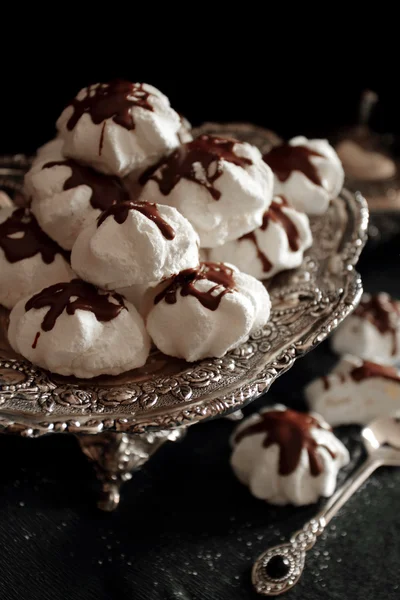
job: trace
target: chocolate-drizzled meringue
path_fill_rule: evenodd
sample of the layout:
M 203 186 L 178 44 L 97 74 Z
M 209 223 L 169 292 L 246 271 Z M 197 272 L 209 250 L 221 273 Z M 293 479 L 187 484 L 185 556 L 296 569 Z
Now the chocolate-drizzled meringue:
M 302 262 L 304 253 L 312 244 L 312 235 L 307 215 L 299 212 L 289 205 L 285 198 L 281 196 L 275 196 L 268 210 L 264 213 L 262 225 L 253 231 L 244 235 L 237 240 L 230 241 L 220 247 L 209 249 L 208 254 L 210 261 L 224 261 L 234 264 L 242 271 L 262 280 L 273 276 L 281 271 L 298 267 Z
M 360 303 L 354 312 L 344 322 L 333 335 L 332 340 L 333 349 L 339 354 L 349 354 L 380 363 L 392 364 L 400 361 L 400 301 L 395 300 L 383 292 L 376 295 L 364 294 Z
M 227 138 L 206 135 L 202 135 L 193 141 L 181 146 L 143 174 L 139 181 L 143 186 L 143 191 L 140 197 L 146 200 L 175 207 L 190 221 L 199 235 L 202 247 L 214 247 L 245 234 L 261 225 L 264 212 L 268 209 L 272 198 L 273 178 L 272 172 L 264 162 L 258 149 L 250 144 Z
M 75 279 L 70 282 L 56 284 L 20 301 L 11 312 L 8 334 L 10 343 L 14 350 L 38 366 L 63 375 L 72 375 L 84 378 L 90 378 L 104 374 L 115 375 L 143 365 L 146 361 L 150 350 L 150 341 L 142 319 L 135 308 L 118 294 L 104 292 L 85 282 Z
M 65 249 L 71 250 L 76 239 L 85 226 L 94 221 L 105 210 L 116 203 L 129 200 L 129 193 L 125 185 L 119 178 L 98 173 L 91 168 L 64 157 L 62 141 L 55 139 L 40 150 L 30 170 L 25 177 L 25 187 L 26 195 L 32 199 L 31 208 L 43 230 Z
M 155 288 L 152 292 L 153 301 L 145 318 L 147 329 L 155 344 L 163 353 L 190 361 L 194 361 L 208 357 L 220 357 L 246 340 L 252 332 L 264 326 L 268 320 L 270 312 L 270 301 L 268 292 L 260 282 L 248 275 L 239 272 L 234 266 L 221 263 L 201 263 L 200 267 L 183 271 Z
M 162 156 L 177 147 L 180 142 L 179 135 L 185 127 L 179 115 L 171 108 L 168 98 L 154 87 L 145 83 L 134 83 L 119 80 L 111 82 L 95 84 L 81 90 L 59 117 L 57 124 L 59 135 L 65 140 L 64 153 L 69 157 L 87 164 L 104 173 L 123 177 L 129 174 L 136 174 L 155 162 Z
M 365 361 L 359 358 L 348 355 L 340 360 L 333 371 L 327 376 L 315 380 L 306 387 L 305 394 L 311 409 L 318 412 L 333 426 L 352 424 L 364 425 L 380 416 L 394 414 L 400 410 L 400 371 L 391 366 Z
M 10 309 L 21 299 L 46 286 L 61 280 L 70 280 L 74 275 L 66 259 L 67 257 L 61 248 L 41 230 L 34 216 L 28 209 L 12 207 L 0 209 L 0 304 Z
M 89 225 L 79 236 L 72 250 L 71 261 L 74 269 L 83 279 L 106 289 L 116 289 L 138 284 L 148 284 L 162 280 L 184 269 L 196 267 L 199 263 L 198 246 L 198 237 L 191 225 L 177 210 L 171 207 L 147 203 L 130 201 L 115 205 L 103 213 L 96 222 Z
M 270 166 L 275 175 L 274 190 L 275 195 L 284 195 L 291 204 L 297 209 L 311 215 L 321 215 L 327 210 L 331 200 L 337 197 L 342 188 L 344 180 L 344 172 L 340 160 L 332 146 L 325 139 L 315 139 L 309 140 L 301 135 L 292 139 L 287 143 L 276 146 L 263 156 L 264 161 Z
M 287 409 L 281 404 L 252 415 L 238 426 L 232 438 L 231 466 L 239 480 L 250 488 L 251 493 L 256 497 L 277 505 L 293 504 L 298 506 L 316 502 L 320 496 L 329 497 L 335 490 L 338 471 L 349 462 L 349 453 L 342 443 L 336 438 L 328 424 L 317 414 L 306 414 Z

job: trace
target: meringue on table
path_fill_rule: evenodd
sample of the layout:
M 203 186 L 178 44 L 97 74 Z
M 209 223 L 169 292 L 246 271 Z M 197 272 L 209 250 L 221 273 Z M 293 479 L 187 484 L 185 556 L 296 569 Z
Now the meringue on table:
M 60 247 L 42 231 L 34 216 L 28 209 L 11 207 L 0 209 L 0 304 L 10 309 L 22 298 L 42 288 L 58 281 L 71 279 L 74 275 L 66 259 L 66 255 Z
M 311 215 L 322 215 L 328 208 L 331 200 L 337 197 L 341 190 L 344 182 L 344 171 L 340 160 L 333 147 L 325 139 L 315 139 L 309 140 L 303 136 L 299 136 L 292 139 L 287 143 L 273 147 L 269 152 L 263 155 L 263 159 L 271 168 L 274 173 L 274 195 L 282 195 L 297 209 Z
M 139 199 L 155 202 L 175 207 L 190 221 L 199 235 L 201 247 L 216 247 L 247 233 L 261 225 L 264 212 L 268 209 L 272 199 L 273 177 L 271 170 L 263 161 L 260 151 L 250 144 L 231 139 L 207 135 L 201 135 L 193 141 L 183 145 L 145 172 L 140 179 L 143 189 Z
M 129 200 L 129 193 L 125 185 L 119 178 L 98 173 L 91 168 L 70 159 L 66 159 L 63 153 L 63 143 L 57 138 L 48 144 L 40 150 L 30 170 L 25 176 L 25 194 L 32 199 L 31 208 L 43 230 L 62 247 L 67 250 L 71 250 L 74 243 L 79 234 L 86 225 L 95 220 L 102 212 L 115 203 Z
M 305 390 L 306 398 L 311 409 L 317 411 L 333 426 L 352 424 L 364 425 L 381 416 L 394 414 L 400 410 L 400 371 L 391 366 L 384 365 L 367 361 L 349 355 L 342 358 L 331 373 L 310 383 Z
M 208 250 L 209 261 L 224 261 L 234 264 L 242 271 L 262 280 L 273 276 L 279 272 L 300 266 L 303 260 L 304 253 L 312 244 L 312 235 L 307 215 L 298 211 L 288 204 L 285 198 L 281 196 L 275 196 L 268 210 L 264 213 L 262 225 L 253 231 L 223 245 Z
M 160 284 L 151 291 L 152 301 L 148 301 L 145 319 L 147 329 L 154 343 L 164 354 L 193 361 L 208 357 L 219 357 L 248 339 L 250 334 L 264 326 L 269 318 L 271 304 L 268 292 L 260 282 L 248 275 L 239 272 L 234 266 L 221 263 L 201 263 L 198 268 L 188 269 Z
M 233 471 L 241 482 L 249 487 L 252 494 L 256 497 L 277 505 L 293 504 L 298 506 L 316 502 L 321 496 L 330 497 L 335 490 L 338 471 L 349 462 L 349 453 L 343 444 L 336 438 L 328 424 L 319 415 L 302 413 L 288 409 L 282 405 L 277 405 L 252 415 L 238 426 L 232 438 L 232 453 L 230 461 Z
M 123 177 L 129 174 L 136 175 L 168 153 L 180 144 L 180 135 L 186 134 L 186 125 L 171 107 L 168 98 L 156 88 L 145 83 L 133 83 L 121 80 L 116 80 L 108 83 L 100 83 L 83 88 L 62 113 L 57 122 L 57 130 L 65 143 L 64 150 L 66 156 L 87 164 L 104 173 Z
M 115 289 L 128 287 L 138 284 L 150 284 L 169 277 L 183 269 L 197 267 L 199 263 L 198 237 L 189 222 L 175 208 L 148 203 L 128 201 L 113 206 L 103 213 L 96 222 L 91 223 L 79 236 L 72 249 L 71 262 L 75 271 L 81 278 L 106 289 Z
M 150 339 L 145 329 L 143 321 L 135 308 L 117 293 L 110 293 L 99 290 L 90 284 L 74 278 L 71 282 L 58 283 L 20 301 L 11 312 L 8 336 L 12 348 L 34 364 L 58 374 L 89 378 L 104 374 L 115 375 L 145 365 L 150 349 Z
M 376 295 L 364 294 L 359 304 L 355 310 L 343 323 L 332 336 L 332 345 L 335 352 L 340 355 L 351 354 L 368 360 L 390 364 L 400 361 L 400 301 L 395 300 L 385 293 L 382 292 Z

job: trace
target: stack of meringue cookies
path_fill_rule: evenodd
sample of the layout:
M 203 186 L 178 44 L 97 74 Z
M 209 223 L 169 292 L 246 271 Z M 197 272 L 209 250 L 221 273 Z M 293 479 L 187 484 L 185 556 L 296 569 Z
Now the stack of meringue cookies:
M 345 320 L 332 337 L 332 346 L 339 359 L 332 373 L 310 383 L 304 391 L 310 410 L 318 412 L 300 413 L 279 405 L 252 415 L 240 424 L 232 438 L 231 464 L 238 479 L 249 487 L 254 496 L 274 504 L 287 504 L 302 505 L 316 502 L 320 496 L 329 497 L 335 491 L 338 471 L 349 462 L 349 454 L 344 445 L 335 436 L 330 427 L 345 425 L 364 425 L 376 418 L 400 412 L 400 302 L 382 292 L 375 295 L 365 294 L 353 314 Z
M 104 374 L 115 375 L 145 365 L 152 343 L 164 354 L 190 361 L 223 356 L 265 325 L 270 316 L 270 298 L 262 280 L 301 264 L 304 252 L 312 245 L 312 235 L 307 214 L 323 214 L 342 188 L 344 175 L 340 160 L 327 141 L 297 137 L 262 156 L 257 147 L 232 139 L 202 134 L 193 140 L 189 123 L 172 108 L 167 97 L 151 85 L 117 80 L 84 88 L 63 111 L 57 122 L 57 137 L 39 149 L 25 180 L 25 193 L 30 209 L 2 205 L 0 213 L 0 303 L 11 310 L 8 336 L 14 350 L 36 365 L 62 375 L 90 378 Z
M 39 149 L 25 180 L 25 193 L 30 208 L 16 208 L 3 193 L 0 197 L 0 303 L 11 310 L 8 334 L 12 348 L 32 363 L 58 374 L 89 378 L 105 374 L 114 375 L 145 365 L 152 343 L 164 354 L 189 361 L 222 356 L 265 325 L 270 317 L 270 297 L 262 281 L 282 271 L 298 267 L 313 242 L 308 215 L 322 215 L 343 187 L 344 174 L 340 159 L 326 140 L 308 140 L 302 136 L 275 146 L 265 154 L 246 142 L 210 135 L 192 136 L 189 123 L 172 108 L 167 97 L 150 85 L 115 81 L 82 89 L 57 119 L 57 137 Z M 274 503 L 306 504 L 333 493 L 339 469 L 349 461 L 348 452 L 322 417 L 275 406 L 245 420 L 233 436 L 232 466 L 240 480 L 249 486 L 254 495 Z M 373 369 L 356 363 L 309 387 L 309 401 L 334 425 L 333 405 L 354 402 L 354 415 L 360 416 L 353 387 L 364 385 L 366 394 L 372 393 L 366 378 L 371 377 L 378 393 L 400 383 L 392 368 Z M 381 326 L 363 314 L 354 317 L 365 321 L 370 329 L 361 338 L 375 350 L 387 351 L 389 341 L 375 342 Z M 339 347 L 348 351 L 345 325 L 336 339 Z M 400 353 L 400 330 L 397 326 L 396 353 Z

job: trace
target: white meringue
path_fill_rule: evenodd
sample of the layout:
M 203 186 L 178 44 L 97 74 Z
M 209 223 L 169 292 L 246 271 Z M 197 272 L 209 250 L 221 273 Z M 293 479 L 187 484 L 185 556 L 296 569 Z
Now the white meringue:
M 400 372 L 393 367 L 362 360 L 356 357 L 347 356 L 341 359 L 333 371 L 328 376 L 316 379 L 307 386 L 305 390 L 306 398 L 311 409 L 317 411 L 333 426 L 352 424 L 365 425 L 379 416 L 394 414 L 400 410 Z
M 264 212 L 268 209 L 272 199 L 273 177 L 271 170 L 263 161 L 261 154 L 257 148 L 249 144 L 228 138 L 219 138 L 215 136 L 203 135 L 184 145 L 144 173 L 140 180 L 144 187 L 140 199 L 176 207 L 190 222 L 199 234 L 201 247 L 214 247 L 241 236 L 261 225 Z
M 375 295 L 364 294 L 360 303 L 354 312 L 349 316 L 332 336 L 332 347 L 338 355 L 349 354 L 380 363 L 393 364 L 400 361 L 400 301 L 393 300 L 386 292 Z
M 63 112 L 56 123 L 60 135 L 65 141 L 64 151 L 65 155 L 92 166 L 97 170 L 107 174 L 125 176 L 131 173 L 136 174 L 155 162 L 163 155 L 180 145 L 179 134 L 181 127 L 181 118 L 171 107 L 168 98 L 153 86 L 143 83 L 132 83 L 125 81 L 115 81 L 105 84 L 95 84 L 81 90 L 76 97 Z
M 167 282 L 161 284 L 152 291 L 154 300 L 146 318 L 147 329 L 155 344 L 164 354 L 193 361 L 208 357 L 220 357 L 246 340 L 252 332 L 264 326 L 269 319 L 271 303 L 268 292 L 259 281 L 238 271 L 235 267 L 221 263 L 202 263 L 199 268 L 184 271 Z
M 125 202 L 114 206 L 102 214 L 98 221 L 89 225 L 79 236 L 72 250 L 71 263 L 81 278 L 106 289 L 116 289 L 138 284 L 147 284 L 167 278 L 184 269 L 195 267 L 199 264 L 198 245 L 198 237 L 189 222 L 175 208 L 145 203 Z
M 293 504 L 298 506 L 316 502 L 320 496 L 329 497 L 335 490 L 338 470 L 349 463 L 349 454 L 346 448 L 335 436 L 326 422 L 317 414 L 304 414 L 287 409 L 281 404 L 252 415 L 238 426 L 232 438 L 233 449 L 230 462 L 235 474 L 242 483 L 248 486 L 255 497 L 277 505 Z
M 150 297 L 152 289 L 157 286 L 157 282 L 152 282 L 147 284 L 138 284 L 116 289 L 116 292 L 122 295 L 129 302 L 135 306 L 139 313 L 143 315 L 146 314 L 146 309 L 148 306 L 147 297 Z
M 90 378 L 104 374 L 115 375 L 145 365 L 150 349 L 150 340 L 145 330 L 143 321 L 134 306 L 124 300 L 117 294 L 104 292 L 85 282 L 77 280 L 67 283 L 59 283 L 46 289 L 31 297 L 21 300 L 11 312 L 8 334 L 10 343 L 14 350 L 36 365 L 62 375 L 73 375 L 77 377 Z
M 0 209 L 13 207 L 14 206 L 12 201 L 11 199 L 5 192 L 1 191 L 0 192 Z
M 336 151 L 342 163 L 347 176 L 358 180 L 379 181 L 394 177 L 396 173 L 396 164 L 390 157 L 378 152 L 364 148 L 355 140 L 345 139 L 336 146 Z
M 79 234 L 86 225 L 95 220 L 103 210 L 115 203 L 129 199 L 129 193 L 122 181 L 117 178 L 98 173 L 89 167 L 81 165 L 72 160 L 65 159 L 62 150 L 63 146 L 59 139 L 55 139 L 40 150 L 30 170 L 25 177 L 25 192 L 27 196 L 32 198 L 31 208 L 43 230 L 61 246 L 65 249 L 70 250 Z
M 263 156 L 264 161 L 269 165 L 274 172 L 275 177 L 274 190 L 274 195 L 283 195 L 297 209 L 311 215 L 319 215 L 324 213 L 328 208 L 331 200 L 337 197 L 341 190 L 344 182 L 344 171 L 340 160 L 333 147 L 325 139 L 313 139 L 309 140 L 302 135 L 291 139 L 288 143 L 273 148 Z
M 35 218 L 27 209 L 11 207 L 0 209 L 0 304 L 10 309 L 21 299 L 44 287 L 60 281 L 71 279 L 75 275 L 63 255 L 62 249 L 41 230 Z
M 262 280 L 273 276 L 281 271 L 298 267 L 302 262 L 304 253 L 312 244 L 312 235 L 307 215 L 296 210 L 288 204 L 282 196 L 275 196 L 268 210 L 264 215 L 262 226 L 236 240 L 232 240 L 221 246 L 207 250 L 210 261 L 220 261 L 232 263 L 242 271 Z

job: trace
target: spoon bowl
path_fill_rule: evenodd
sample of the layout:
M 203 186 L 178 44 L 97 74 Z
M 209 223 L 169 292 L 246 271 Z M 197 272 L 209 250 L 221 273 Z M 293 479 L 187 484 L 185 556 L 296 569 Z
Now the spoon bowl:
M 362 430 L 362 436 L 365 447 L 370 457 L 375 459 L 381 464 L 396 465 L 400 465 L 400 412 L 390 416 L 382 417 L 377 419 L 372 422 Z

